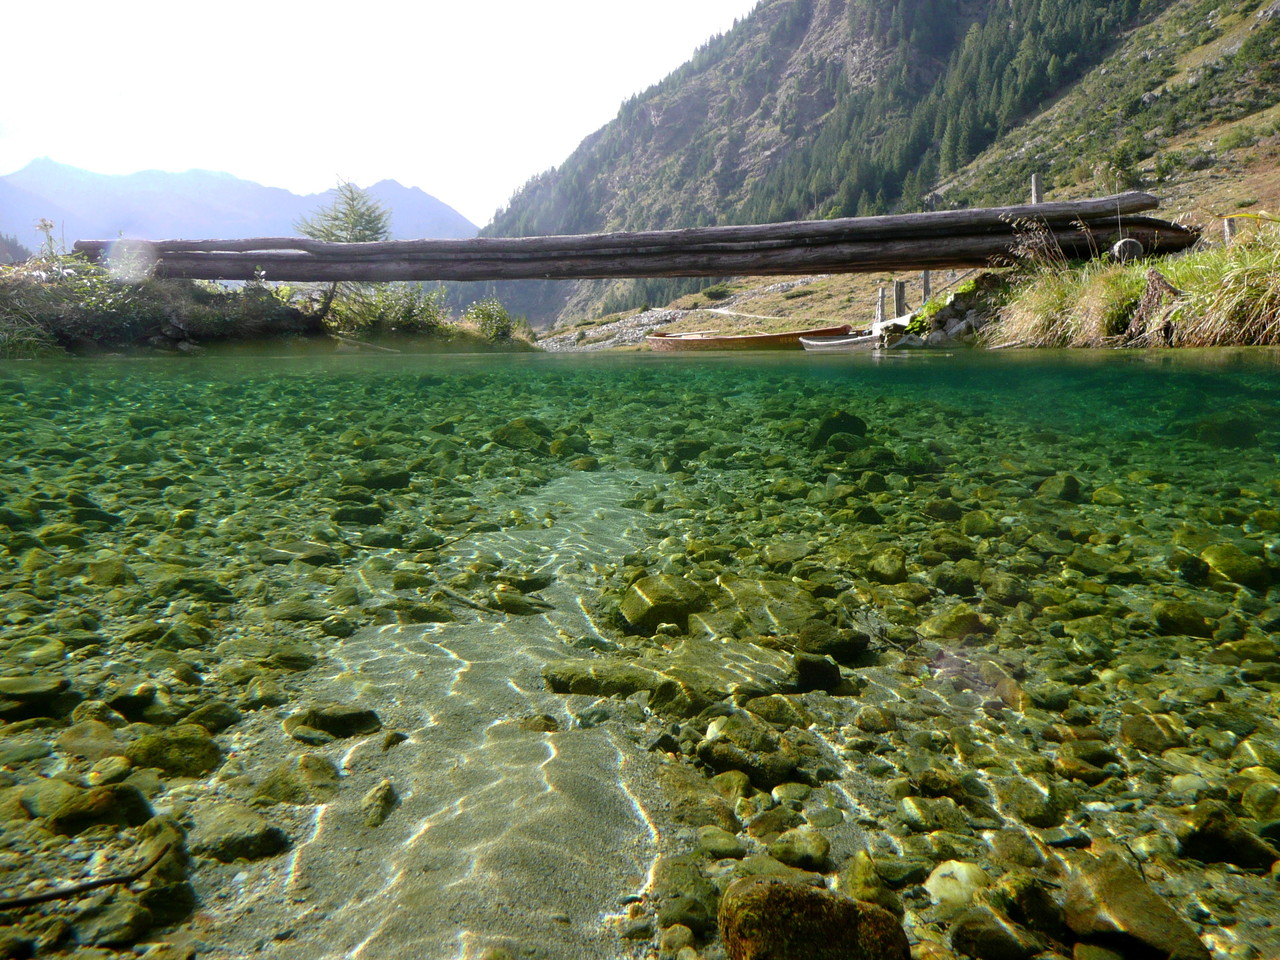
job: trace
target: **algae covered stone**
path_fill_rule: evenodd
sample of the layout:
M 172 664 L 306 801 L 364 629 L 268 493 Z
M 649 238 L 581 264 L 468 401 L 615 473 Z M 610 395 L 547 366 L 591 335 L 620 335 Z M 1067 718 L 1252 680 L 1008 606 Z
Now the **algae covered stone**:
M 959 639 L 971 634 L 978 634 L 990 632 L 990 627 L 979 612 L 967 604 L 960 603 L 925 621 L 918 628 L 922 636 L 939 639 Z
M 1248 555 L 1233 543 L 1218 543 L 1209 545 L 1201 552 L 1200 557 L 1213 573 L 1226 580 L 1254 589 L 1265 589 L 1270 583 L 1270 572 L 1266 564 L 1262 559 Z
M 105 824 L 123 827 L 140 825 L 151 818 L 152 810 L 146 799 L 135 786 L 119 783 L 95 786 L 66 797 L 48 819 L 49 828 L 55 833 L 75 835 L 91 827 Z
M 704 591 L 697 583 L 685 578 L 668 575 L 655 575 L 642 578 L 631 585 L 624 594 L 620 609 L 622 616 L 633 631 L 651 632 L 661 623 L 675 623 L 685 630 L 690 615 L 706 608 L 708 600 Z
M 125 755 L 136 767 L 153 767 L 173 776 L 197 777 L 210 773 L 220 765 L 223 759 L 221 749 L 205 728 L 196 724 L 181 724 L 163 731 L 145 735 L 125 748 Z
M 210 805 L 198 805 L 195 809 L 196 825 L 189 842 L 193 853 L 226 862 L 242 859 L 252 860 L 274 855 L 288 848 L 289 839 L 280 828 L 270 824 L 261 814 L 240 803 L 229 802 Z
M 283 723 L 284 731 L 296 740 L 316 745 L 347 738 L 374 733 L 382 728 L 381 720 L 374 710 L 357 704 L 322 703 L 309 706 L 288 717 Z
M 729 960 L 909 960 L 909 942 L 898 919 L 878 905 L 851 900 L 845 896 L 809 885 L 768 877 L 744 877 L 733 882 L 722 897 L 718 917 Z
M 1174 960 L 1210 960 L 1211 955 L 1190 926 L 1177 915 L 1161 896 L 1149 887 L 1140 873 L 1126 862 L 1120 854 L 1108 852 L 1104 856 L 1081 861 L 1069 876 L 1066 886 L 1065 910 L 1067 923 L 1073 933 L 1085 940 L 1095 939 L 1119 946 L 1127 955 L 1145 953 Z

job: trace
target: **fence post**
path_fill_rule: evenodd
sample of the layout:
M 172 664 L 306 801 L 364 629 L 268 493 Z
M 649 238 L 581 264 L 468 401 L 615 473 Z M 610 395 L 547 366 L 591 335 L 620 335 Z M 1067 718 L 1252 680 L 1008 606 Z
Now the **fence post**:
M 883 285 L 878 288 L 878 300 L 876 308 L 876 315 L 875 319 L 876 323 L 881 323 L 885 320 L 886 292 Z
M 1043 202 L 1043 194 L 1041 178 L 1039 173 L 1033 173 L 1031 177 L 1031 204 L 1038 204 Z
M 1224 217 L 1223 224 L 1224 244 L 1230 244 L 1234 237 L 1236 232 L 1236 221 L 1234 217 Z
M 922 297 L 922 305 L 929 302 L 932 296 L 931 289 L 931 271 L 925 270 L 921 273 Z
M 896 318 L 907 314 L 906 285 L 905 281 L 895 280 L 893 284 L 894 312 L 893 316 Z

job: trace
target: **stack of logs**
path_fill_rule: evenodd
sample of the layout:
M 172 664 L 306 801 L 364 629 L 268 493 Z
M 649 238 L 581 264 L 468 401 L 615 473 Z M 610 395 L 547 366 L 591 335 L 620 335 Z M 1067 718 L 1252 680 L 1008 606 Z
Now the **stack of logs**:
M 456 240 L 407 240 L 365 243 L 332 243 L 292 237 L 238 240 L 78 241 L 73 249 L 93 260 L 129 260 L 129 273 L 150 271 L 154 276 L 196 279 L 310 281 L 483 280 L 765 275 L 874 272 L 1001 265 L 1031 251 L 1071 259 L 1094 257 L 1125 237 L 1138 241 L 1145 252 L 1172 252 L 1192 245 L 1199 236 L 1193 229 L 1138 214 L 1158 207 L 1158 200 L 1147 193 L 1132 192 L 1095 200 L 786 223 L 592 235 Z

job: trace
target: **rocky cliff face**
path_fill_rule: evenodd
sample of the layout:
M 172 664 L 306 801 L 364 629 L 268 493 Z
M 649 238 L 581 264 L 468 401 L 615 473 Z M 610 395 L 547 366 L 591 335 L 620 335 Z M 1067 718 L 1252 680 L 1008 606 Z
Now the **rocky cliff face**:
M 670 228 L 732 222 L 746 197 L 776 163 L 813 140 L 841 96 L 872 83 L 888 54 L 851 12 L 850 0 L 766 0 L 748 17 L 700 49 L 689 63 L 649 90 L 623 104 L 616 119 L 584 141 L 562 166 L 533 178 L 483 232 L 487 235 L 506 236 Z M 561 282 L 503 284 L 496 291 L 519 312 L 544 323 L 565 311 L 583 315 L 604 304 L 643 300 L 646 288 L 664 289 L 672 284 Z
M 725 35 L 709 42 L 679 71 L 623 105 L 616 119 L 584 142 L 561 167 L 532 179 L 484 232 L 503 235 L 690 226 L 729 221 L 752 187 L 778 160 L 813 139 L 841 95 L 872 82 L 887 53 L 869 36 L 847 0 L 767 0 Z

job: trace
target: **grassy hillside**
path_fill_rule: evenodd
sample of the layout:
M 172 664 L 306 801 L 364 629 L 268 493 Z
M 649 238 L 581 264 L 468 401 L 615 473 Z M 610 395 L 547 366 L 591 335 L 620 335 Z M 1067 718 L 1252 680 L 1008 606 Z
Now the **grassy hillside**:
M 532 179 L 485 231 L 494 236 L 674 227 L 862 214 L 920 208 L 940 177 L 952 174 L 1096 66 L 1131 27 L 1158 16 L 1178 0 L 766 0 L 746 20 L 702 49 L 686 67 L 623 106 L 617 118 L 582 144 L 560 167 Z M 644 283 L 506 286 L 501 293 L 536 318 L 552 313 L 581 315 L 665 299 L 690 287 L 686 282 L 650 281 Z
M 1216 211 L 1223 204 L 1266 204 L 1276 191 L 1267 182 L 1280 89 L 1273 49 L 1280 45 L 1280 14 L 1272 0 L 765 0 L 751 16 L 705 46 L 687 66 L 624 105 L 615 120 L 585 141 L 560 167 L 532 179 L 485 231 L 494 236 L 773 221 L 1021 201 L 1032 171 L 1043 174 L 1052 195 L 1079 197 L 1141 184 L 1171 197 L 1173 213 Z M 697 289 L 697 280 L 503 284 L 498 294 L 537 322 L 559 317 L 580 319 L 669 300 Z M 1229 196 L 1243 182 L 1249 195 Z

